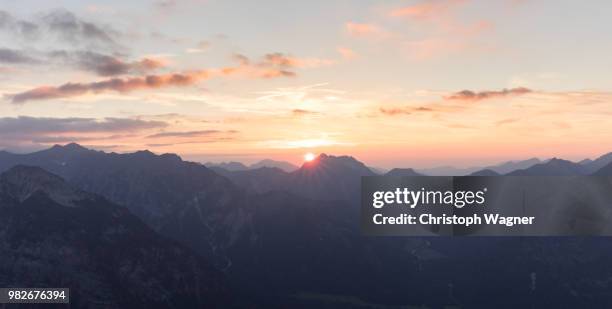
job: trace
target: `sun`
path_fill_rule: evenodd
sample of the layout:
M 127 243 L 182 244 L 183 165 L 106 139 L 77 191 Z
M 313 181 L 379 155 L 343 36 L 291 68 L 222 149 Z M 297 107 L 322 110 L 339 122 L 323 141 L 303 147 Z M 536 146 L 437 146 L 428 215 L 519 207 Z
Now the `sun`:
M 315 158 L 316 157 L 315 154 L 309 152 L 304 155 L 304 161 L 307 162 L 313 161 Z

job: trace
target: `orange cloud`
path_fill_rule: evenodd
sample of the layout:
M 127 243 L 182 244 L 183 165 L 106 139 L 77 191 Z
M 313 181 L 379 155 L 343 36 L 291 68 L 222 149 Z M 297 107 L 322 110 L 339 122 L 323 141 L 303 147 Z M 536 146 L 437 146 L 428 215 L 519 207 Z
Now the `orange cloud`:
M 265 66 L 292 67 L 299 68 L 312 67 L 316 67 L 324 65 L 328 65 L 333 64 L 333 60 L 314 58 L 299 58 L 291 56 L 286 55 L 282 53 L 272 53 L 264 56 L 264 60 L 262 64 Z
M 416 112 L 433 112 L 434 110 L 435 109 L 428 107 L 420 106 L 418 107 L 402 107 L 386 108 L 382 108 L 382 106 L 379 110 L 382 114 L 390 116 L 403 115 L 409 115 Z
M 149 75 L 142 77 L 113 78 L 91 83 L 75 83 L 71 82 L 58 86 L 43 86 L 9 96 L 13 103 L 24 103 L 28 101 L 54 99 L 79 96 L 91 93 L 99 93 L 112 91 L 122 93 L 143 89 L 152 89 L 175 86 L 190 86 L 200 81 L 214 77 L 229 76 L 236 76 L 250 78 L 267 78 L 292 77 L 297 74 L 289 69 L 299 67 L 313 66 L 327 62 L 320 60 L 293 58 L 279 53 L 264 55 L 263 61 L 253 64 L 247 56 L 236 54 L 233 58 L 239 62 L 238 66 L 226 67 L 220 69 L 202 70 L 156 75 Z M 148 68 L 158 67 L 162 63 L 151 59 L 143 59 L 138 65 Z
M 171 86 L 185 86 L 194 84 L 198 81 L 209 77 L 209 72 L 205 71 L 193 71 L 193 72 L 158 75 L 149 75 L 145 77 L 119 78 L 115 78 L 89 83 L 67 83 L 57 87 L 49 86 L 44 86 L 13 95 L 11 99 L 13 103 L 23 103 L 33 100 L 41 100 L 61 98 L 80 96 L 89 93 L 98 93 L 112 91 L 123 93 L 139 89 L 152 89 Z
M 320 114 L 317 112 L 308 110 L 300 109 L 293 109 L 292 112 L 293 116 L 302 116 L 313 115 Z
M 379 110 L 382 114 L 391 116 L 400 115 L 410 115 L 411 113 L 408 109 L 404 108 L 389 108 L 389 109 L 381 107 Z
M 481 34 L 493 28 L 493 23 L 487 20 L 479 20 L 468 22 L 463 21 L 457 17 L 457 9 L 469 2 L 466 0 L 433 0 L 429 1 L 423 1 L 414 5 L 398 8 L 390 11 L 389 16 L 396 18 L 401 18 L 411 22 L 411 27 L 421 29 L 427 34 L 420 39 L 416 40 L 406 39 L 403 44 L 409 56 L 418 60 L 428 59 L 443 55 L 460 52 L 472 49 L 476 49 L 480 48 L 482 44 L 475 44 L 474 40 Z
M 253 62 L 247 56 L 240 54 L 234 54 L 232 58 L 240 65 L 233 67 L 225 67 L 220 70 L 222 75 L 233 75 L 240 74 L 248 77 L 257 78 L 265 78 L 292 77 L 298 75 L 291 69 L 300 68 L 310 68 L 334 64 L 333 60 L 314 58 L 300 58 L 287 55 L 280 53 L 271 53 L 263 56 L 261 60 Z

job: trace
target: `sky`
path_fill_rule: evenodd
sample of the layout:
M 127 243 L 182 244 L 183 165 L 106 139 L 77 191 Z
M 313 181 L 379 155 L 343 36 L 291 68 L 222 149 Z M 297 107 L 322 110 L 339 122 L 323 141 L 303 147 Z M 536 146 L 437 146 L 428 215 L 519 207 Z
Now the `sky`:
M 248 163 L 268 158 L 300 164 L 305 152 L 350 155 L 375 167 L 479 166 L 510 160 L 558 157 L 576 160 L 612 152 L 612 79 L 611 1 L 495 0 L 345 1 L 246 1 L 182 0 L 140 1 L 60 1 L 0 0 L 0 148 L 14 152 L 28 152 L 72 142 L 103 151 L 126 152 L 148 149 L 156 153 L 177 153 L 187 160 L 220 162 L 233 160 Z

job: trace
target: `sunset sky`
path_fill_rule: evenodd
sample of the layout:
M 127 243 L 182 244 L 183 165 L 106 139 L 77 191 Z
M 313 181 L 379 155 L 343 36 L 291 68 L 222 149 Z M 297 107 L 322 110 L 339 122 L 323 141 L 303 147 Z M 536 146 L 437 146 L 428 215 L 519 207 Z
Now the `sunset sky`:
M 124 152 L 145 149 L 158 153 L 173 152 L 193 161 L 242 161 L 248 163 L 265 158 L 302 162 L 305 152 L 349 155 L 377 167 L 425 167 L 450 164 L 458 166 L 481 165 L 512 159 L 560 157 L 578 160 L 612 151 L 612 23 L 611 1 L 479 0 L 399 1 L 250 1 L 176 0 L 148 1 L 54 1 L 1 0 L 0 15 L 0 149 L 23 153 L 71 142 L 106 151 Z

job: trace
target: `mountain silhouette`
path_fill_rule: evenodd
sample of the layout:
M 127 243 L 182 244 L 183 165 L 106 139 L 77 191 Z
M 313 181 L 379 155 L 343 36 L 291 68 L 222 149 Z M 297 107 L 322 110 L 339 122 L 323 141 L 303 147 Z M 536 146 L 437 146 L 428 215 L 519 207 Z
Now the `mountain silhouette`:
M 611 163 L 612 163 L 612 152 L 601 156 L 594 160 L 585 161 L 582 165 L 585 166 L 588 172 L 593 173 L 603 168 Z
M 231 180 L 234 184 L 251 192 L 263 193 L 274 191 L 286 191 L 300 196 L 318 200 L 337 200 L 354 201 L 359 196 L 361 176 L 372 176 L 376 175 L 363 163 L 350 156 L 334 156 L 322 154 L 313 160 L 305 163 L 297 170 L 287 173 L 277 168 L 264 168 L 242 171 L 228 171 L 215 168 L 215 171 Z
M 500 176 L 500 174 L 490 169 L 484 169 L 470 174 L 469 176 Z
M 298 170 L 289 174 L 285 189 L 296 194 L 310 198 L 320 200 L 342 200 L 353 201 L 360 196 L 361 176 L 376 176 L 366 165 L 352 157 L 348 156 L 333 156 L 324 154 L 320 154 L 317 158 L 309 162 L 305 162 Z
M 609 164 L 601 168 L 592 175 L 599 176 L 612 176 L 612 163 L 609 163 Z
M 78 308 L 89 308 L 96 303 L 115 308 L 154 307 L 215 307 L 230 303 L 228 288 L 222 274 L 192 251 L 160 236 L 124 208 L 111 203 L 102 197 L 73 188 L 61 178 L 36 167 L 16 166 L 0 175 L 0 246 L 3 252 L 0 256 L 0 286 L 51 287 L 71 287 L 71 306 Z
M 245 165 L 244 164 L 239 162 L 232 161 L 230 162 L 222 162 L 218 163 L 208 162 L 204 164 L 206 166 L 210 168 L 221 168 L 230 171 L 238 171 L 247 170 L 250 168 Z
M 516 170 L 528 168 L 537 164 L 544 163 L 540 159 L 536 158 L 531 158 L 531 159 L 516 161 L 510 161 L 495 165 L 487 166 L 482 169 L 487 169 L 492 171 L 498 174 L 506 174 Z
M 247 190 L 248 192 L 255 193 L 264 193 L 276 190 L 281 190 L 285 188 L 289 175 L 288 173 L 279 168 L 263 167 L 241 171 L 230 171 L 217 167 L 210 168 L 219 174 L 228 178 L 236 185 Z
M 515 161 L 509 161 L 494 165 L 479 167 L 458 168 L 450 166 L 446 166 L 424 169 L 418 169 L 417 172 L 427 175 L 434 176 L 460 176 L 469 175 L 476 172 L 487 169 L 495 172 L 499 174 L 506 174 L 516 170 L 528 168 L 536 164 L 542 163 L 541 159 L 532 158 L 531 159 Z
M 405 176 L 423 176 L 423 174 L 417 173 L 414 169 L 410 168 L 395 168 L 383 175 L 386 176 L 402 177 Z
M 251 298 L 263 307 L 301 308 L 308 307 L 354 307 L 354 303 L 375 307 L 390 305 L 428 305 L 439 308 L 449 303 L 448 282 L 457 287 L 469 287 L 479 285 L 479 289 L 456 288 L 456 295 L 466 306 L 484 308 L 502 298 L 513 307 L 556 305 L 579 307 L 587 303 L 609 307 L 609 290 L 598 283 L 607 280 L 609 273 L 601 272 L 612 256 L 612 250 L 606 250 L 605 240 L 589 239 L 458 238 L 432 237 L 364 237 L 360 231 L 359 192 L 360 177 L 375 175 L 364 164 L 351 157 L 322 155 L 291 173 L 269 168 L 220 174 L 200 164 L 185 161 L 173 154 L 156 155 L 148 151 L 119 154 L 59 146 L 36 153 L 20 155 L 0 152 L 0 169 L 6 169 L 20 162 L 40 166 L 63 177 L 70 187 L 78 187 L 77 192 L 61 189 L 52 177 L 46 180 L 47 184 L 31 184 L 20 189 L 11 188 L 11 203 L 19 203 L 20 199 L 32 200 L 39 188 L 56 188 L 45 194 L 47 201 L 55 198 L 64 209 L 76 209 L 96 202 L 73 197 L 87 190 L 103 196 L 110 202 L 103 208 L 121 209 L 146 228 L 131 212 L 138 216 L 149 226 L 148 230 L 180 242 L 179 248 L 189 247 L 227 277 L 229 286 Z M 534 295 L 530 290 L 515 287 L 526 286 L 532 273 L 537 273 L 538 278 L 554 278 L 538 285 L 556 298 Z M 74 219 L 92 227 L 108 225 L 104 212 L 99 216 Z M 37 233 L 22 229 L 19 233 L 13 233 L 15 241 L 22 241 Z M 81 244 L 95 247 L 100 238 L 93 236 Z M 167 273 L 160 270 L 160 277 L 183 273 L 170 267 Z M 157 257 L 156 253 L 142 249 L 142 259 Z M 43 227 L 47 225 L 37 221 L 22 226 Z M 124 252 L 113 247 L 103 247 L 109 253 Z M 149 244 L 127 237 L 130 241 L 142 246 Z M 54 250 L 62 247 L 60 242 L 49 245 Z M 54 217 L 37 208 L 47 220 Z M 101 271 L 111 274 L 115 271 L 100 266 Z M 576 278 L 586 278 L 578 285 L 572 285 Z M 187 304 L 174 306 L 178 308 L 197 307 Z M 278 179 L 266 184 L 265 177 Z M 135 259 L 128 250 L 126 260 Z M 0 220 L 13 220 L 7 215 Z M 508 255 L 522 258 L 507 259 Z M 9 261 L 3 265 L 15 265 Z M 116 269 L 123 268 L 110 263 Z
M 513 176 L 566 176 L 587 175 L 589 171 L 585 167 L 577 163 L 557 158 L 554 158 L 545 163 L 537 164 L 533 166 L 526 169 L 518 170 L 511 172 L 506 175 Z
M 282 170 L 286 172 L 292 172 L 300 168 L 288 162 L 284 161 L 278 161 L 269 159 L 265 159 L 260 161 L 249 166 L 249 169 L 258 169 L 263 167 L 272 168 L 277 168 Z

